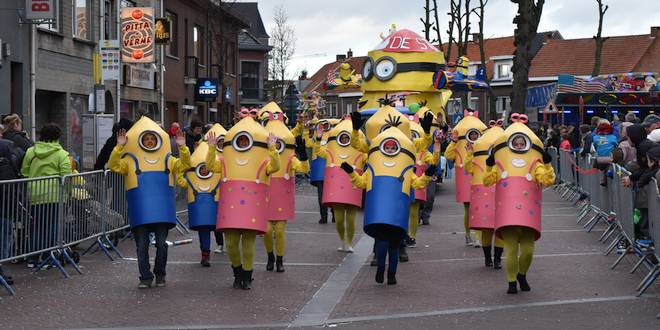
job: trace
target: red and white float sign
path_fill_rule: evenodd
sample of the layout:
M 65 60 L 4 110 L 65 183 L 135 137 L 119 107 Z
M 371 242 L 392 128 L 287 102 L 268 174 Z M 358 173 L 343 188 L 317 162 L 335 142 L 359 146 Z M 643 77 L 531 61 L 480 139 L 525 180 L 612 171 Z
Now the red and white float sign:
M 412 31 L 407 29 L 402 29 L 393 32 L 382 41 L 375 49 L 387 52 L 438 52 L 439 50 L 424 38 Z
M 154 62 L 154 23 L 153 8 L 149 7 L 130 7 L 122 9 L 121 31 L 122 39 L 122 62 L 131 63 L 150 63 Z

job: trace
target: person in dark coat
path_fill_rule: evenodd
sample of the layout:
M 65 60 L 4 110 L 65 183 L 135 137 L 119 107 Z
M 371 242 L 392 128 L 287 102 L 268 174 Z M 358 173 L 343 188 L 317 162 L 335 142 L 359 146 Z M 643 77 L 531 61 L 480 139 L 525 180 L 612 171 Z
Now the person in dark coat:
M 98 155 L 96 162 L 94 166 L 94 170 L 103 170 L 108 162 L 110 155 L 113 149 L 117 143 L 117 132 L 121 129 L 129 130 L 132 126 L 133 122 L 127 119 L 121 118 L 119 122 L 114 124 L 112 130 L 112 135 L 106 141 L 104 145 Z
M 627 134 L 636 150 L 636 166 L 629 166 L 626 163 L 626 167 L 631 169 L 631 176 L 622 177 L 623 185 L 627 187 L 633 186 L 635 190 L 634 206 L 640 210 L 641 214 L 640 220 L 635 226 L 635 238 L 649 237 L 648 210 L 648 197 L 645 189 L 641 189 L 640 180 L 645 173 L 649 172 L 647 154 L 651 149 L 657 145 L 647 138 L 647 133 L 645 127 L 638 124 L 627 127 Z
M 23 127 L 21 118 L 16 114 L 10 114 L 3 118 L 2 123 L 5 127 L 5 130 L 2 135 L 4 139 L 12 141 L 16 147 L 20 148 L 24 153 L 29 148 L 33 146 L 34 142 L 28 138 L 27 133 L 23 131 Z
M 194 119 L 191 123 L 186 133 L 186 145 L 189 149 L 192 155 L 198 142 L 202 140 L 203 134 L 202 136 L 203 125 L 201 121 Z

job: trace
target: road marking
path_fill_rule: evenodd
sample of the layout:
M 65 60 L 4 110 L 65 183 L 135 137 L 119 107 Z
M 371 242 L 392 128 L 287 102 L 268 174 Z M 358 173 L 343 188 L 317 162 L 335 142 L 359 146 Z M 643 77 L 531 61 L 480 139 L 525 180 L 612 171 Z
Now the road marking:
M 519 304 L 499 305 L 480 307 L 440 310 L 424 312 L 396 314 L 353 317 L 332 319 L 328 319 L 325 324 L 315 324 L 318 325 L 329 325 L 333 324 L 365 321 L 382 320 L 406 318 L 424 317 L 435 316 L 488 312 L 512 309 L 519 309 L 535 307 L 541 307 L 578 304 L 623 301 L 629 301 L 641 299 L 648 297 L 655 298 L 653 295 L 644 295 L 643 297 L 627 296 L 602 297 L 596 298 L 585 298 L 566 300 L 560 300 L 536 302 Z
M 266 328 L 270 329 L 277 328 L 284 328 L 290 325 L 287 323 L 270 323 L 268 324 L 255 324 L 227 325 L 185 325 L 163 326 L 128 327 L 122 328 L 80 328 L 75 330 L 133 330 L 131 329 L 140 330 L 145 330 L 162 329 L 167 330 L 190 329 L 253 329 Z
M 303 307 L 288 327 L 298 327 L 320 325 L 325 324 L 331 313 L 335 307 L 341 300 L 344 294 L 368 258 L 372 251 L 373 241 L 370 237 L 364 236 L 355 244 L 354 253 L 347 255 L 339 266 L 334 271 L 327 280 L 321 287 Z
M 311 266 L 315 267 L 320 266 L 336 266 L 339 264 L 333 263 L 316 263 L 294 262 L 287 262 L 286 265 L 289 266 Z M 167 264 L 181 265 L 194 264 L 199 264 L 199 261 L 168 261 Z M 125 257 L 122 261 L 133 263 L 137 262 L 137 258 L 133 257 Z M 230 262 L 226 261 L 215 261 L 214 264 L 231 264 Z M 266 265 L 266 262 L 252 262 L 256 265 Z M 154 262 L 154 259 L 150 259 L 150 262 Z
M 466 261 L 470 261 L 479 260 L 483 261 L 483 257 L 476 257 L 472 258 L 453 258 L 441 259 L 419 260 L 413 260 L 408 263 L 414 264 L 417 263 L 438 263 L 445 262 Z M 595 255 L 599 255 L 603 253 L 599 251 L 588 251 L 586 252 L 571 253 L 555 254 L 548 254 L 534 255 L 533 258 L 561 257 L 584 256 Z M 502 259 L 507 259 L 503 255 Z
M 453 231 L 451 232 L 418 232 L 417 235 L 425 236 L 434 235 L 450 235 L 465 234 L 465 232 L 463 231 Z M 577 232 L 582 232 L 586 233 L 588 232 L 584 229 L 557 229 L 553 230 L 542 230 L 542 234 L 549 233 L 556 233 Z M 594 232 L 601 232 L 605 230 L 606 229 L 595 229 L 591 231 Z

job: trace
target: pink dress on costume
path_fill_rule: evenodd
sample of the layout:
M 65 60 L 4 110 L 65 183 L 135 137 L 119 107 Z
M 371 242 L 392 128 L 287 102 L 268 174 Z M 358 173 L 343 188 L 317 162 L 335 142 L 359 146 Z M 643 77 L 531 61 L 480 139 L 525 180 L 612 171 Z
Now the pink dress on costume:
M 469 225 L 471 229 L 491 229 L 495 228 L 496 200 L 496 185 L 486 186 L 482 184 L 471 184 L 471 191 L 469 215 Z M 472 165 L 482 172 L 486 171 L 479 164 L 473 161 Z
M 466 171 L 463 165 L 463 157 L 457 150 L 456 154 L 455 169 L 455 188 L 456 190 L 455 194 L 457 202 L 462 203 L 469 203 L 471 200 L 471 185 L 472 175 Z
M 499 180 L 496 186 L 496 195 L 497 211 L 495 217 L 496 236 L 501 237 L 499 230 L 505 227 L 512 226 L 519 226 L 531 228 L 536 232 L 536 241 L 541 237 L 541 213 L 542 187 L 534 181 L 530 172 L 526 177 L 517 176 L 507 177 Z M 529 168 L 533 168 L 537 160 Z
M 289 173 L 290 173 L 293 157 L 296 155 L 291 155 L 288 161 L 285 174 L 283 177 L 277 177 L 271 176 L 269 194 L 269 205 L 267 218 L 268 220 L 289 221 L 295 219 L 295 177 L 290 177 Z
M 231 229 L 240 229 L 253 230 L 260 234 L 265 233 L 267 228 L 267 218 L 269 207 L 269 185 L 255 179 L 254 181 L 240 180 L 235 180 L 223 181 L 220 185 L 220 198 L 219 202 L 216 229 L 218 230 Z M 256 179 L 269 161 L 265 160 L 260 167 L 256 177 Z
M 422 176 L 427 168 L 427 165 L 422 161 L 423 157 L 425 154 L 425 152 L 423 152 L 418 155 L 418 159 L 415 165 L 415 174 L 418 176 Z M 415 200 L 425 202 L 427 201 L 427 188 L 425 187 L 423 188 L 414 190 L 414 194 Z
M 362 200 L 363 190 L 359 188 L 354 187 L 348 174 L 339 167 L 334 167 L 334 156 L 330 150 L 327 150 L 328 156 L 332 159 L 328 161 L 329 166 L 326 167 L 324 177 L 325 178 L 322 199 L 322 203 L 326 206 L 332 207 L 333 204 L 345 204 L 358 207 L 362 207 Z M 362 157 L 361 155 L 354 160 L 353 165 L 354 166 L 359 162 Z M 362 169 L 356 168 L 355 171 L 359 174 L 363 173 Z

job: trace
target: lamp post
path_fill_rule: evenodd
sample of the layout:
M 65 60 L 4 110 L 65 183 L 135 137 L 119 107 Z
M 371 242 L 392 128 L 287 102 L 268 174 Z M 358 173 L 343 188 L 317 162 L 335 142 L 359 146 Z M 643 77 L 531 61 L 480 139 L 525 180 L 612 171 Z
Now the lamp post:
M 289 119 L 289 125 L 294 125 L 296 122 L 297 110 L 300 104 L 300 101 L 298 95 L 298 91 L 295 85 L 292 82 L 287 88 L 283 102 L 286 109 L 286 112 Z

